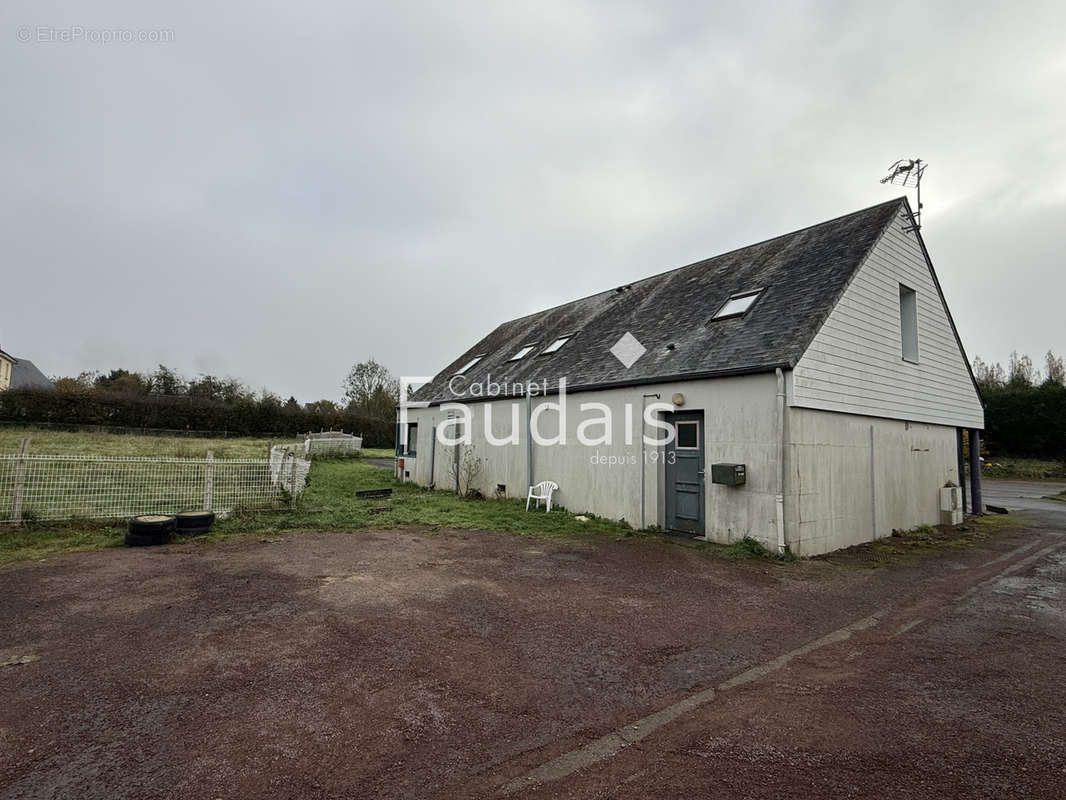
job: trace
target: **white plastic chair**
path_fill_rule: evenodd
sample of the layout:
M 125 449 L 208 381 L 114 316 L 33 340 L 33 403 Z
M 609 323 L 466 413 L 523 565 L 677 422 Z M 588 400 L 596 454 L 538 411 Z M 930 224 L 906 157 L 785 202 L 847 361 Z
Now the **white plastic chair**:
M 547 512 L 551 512 L 552 498 L 553 492 L 559 489 L 559 485 L 552 481 L 543 481 L 529 488 L 526 509 L 528 512 L 531 500 L 536 500 L 536 508 L 539 509 L 541 501 L 546 501 L 547 508 Z

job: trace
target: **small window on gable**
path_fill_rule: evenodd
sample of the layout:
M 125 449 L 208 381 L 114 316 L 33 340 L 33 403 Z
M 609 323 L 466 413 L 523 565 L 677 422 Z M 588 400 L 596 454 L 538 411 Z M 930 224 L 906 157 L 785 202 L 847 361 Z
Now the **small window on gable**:
M 567 335 L 556 338 L 548 347 L 543 350 L 541 354 L 548 354 L 557 352 L 560 349 L 568 342 L 572 335 Z
M 509 361 L 516 361 L 520 360 L 534 350 L 536 344 L 530 344 L 523 347 L 510 358 Z
M 461 375 L 465 373 L 476 365 L 484 356 L 484 354 L 481 354 L 474 357 L 470 360 L 457 371 L 454 375 Z
M 910 362 L 917 363 L 919 357 L 916 291 L 900 283 L 899 288 L 899 298 L 901 333 L 901 347 L 903 360 Z
M 733 295 L 722 305 L 713 318 L 718 319 L 742 315 L 749 310 L 761 294 L 762 289 L 751 291 L 738 293 Z

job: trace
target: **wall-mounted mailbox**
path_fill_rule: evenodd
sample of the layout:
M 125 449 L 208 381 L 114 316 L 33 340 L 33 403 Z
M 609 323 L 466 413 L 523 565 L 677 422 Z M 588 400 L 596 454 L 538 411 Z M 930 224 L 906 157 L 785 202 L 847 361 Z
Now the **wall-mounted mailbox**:
M 737 486 L 744 485 L 746 481 L 746 466 L 743 464 L 721 463 L 712 464 L 711 471 L 712 483 L 717 484 L 733 486 Z

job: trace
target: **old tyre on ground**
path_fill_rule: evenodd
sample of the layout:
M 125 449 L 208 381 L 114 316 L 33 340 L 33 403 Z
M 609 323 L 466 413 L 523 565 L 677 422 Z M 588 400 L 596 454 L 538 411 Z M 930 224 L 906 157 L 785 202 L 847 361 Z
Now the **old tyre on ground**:
M 179 535 L 195 535 L 207 533 L 215 521 L 216 517 L 215 513 L 208 511 L 196 511 L 194 512 L 181 512 L 176 515 L 176 530 Z
M 176 517 L 168 515 L 141 515 L 129 519 L 125 540 L 127 546 L 149 546 L 163 544 L 169 541 L 177 526 Z

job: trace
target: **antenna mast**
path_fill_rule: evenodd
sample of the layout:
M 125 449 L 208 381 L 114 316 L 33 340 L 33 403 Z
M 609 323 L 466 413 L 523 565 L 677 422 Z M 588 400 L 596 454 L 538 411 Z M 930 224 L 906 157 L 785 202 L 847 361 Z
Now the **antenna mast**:
M 917 208 L 913 216 L 915 223 L 904 232 L 921 231 L 921 215 L 923 206 L 921 198 L 921 180 L 927 165 L 920 159 L 903 159 L 894 163 L 889 169 L 889 174 L 880 180 L 880 183 L 898 185 L 907 188 L 914 186 L 917 192 Z

